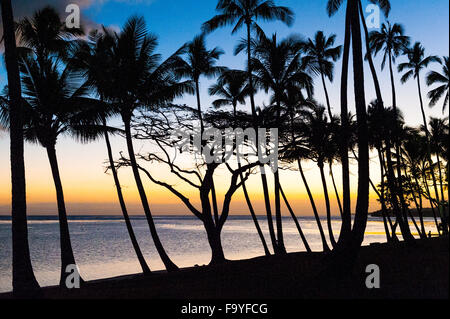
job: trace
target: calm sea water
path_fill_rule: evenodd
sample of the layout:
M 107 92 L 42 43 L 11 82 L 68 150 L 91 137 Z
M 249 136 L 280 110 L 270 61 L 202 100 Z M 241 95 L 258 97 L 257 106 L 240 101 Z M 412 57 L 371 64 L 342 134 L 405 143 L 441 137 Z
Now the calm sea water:
M 119 217 L 107 216 L 71 216 L 69 220 L 71 238 L 77 264 L 84 279 L 89 280 L 141 272 L 123 220 Z M 157 216 L 155 221 L 161 240 L 169 255 L 178 266 L 185 267 L 207 264 L 210 260 L 210 250 L 202 224 L 196 218 L 188 216 Z M 58 222 L 55 216 L 33 216 L 29 221 L 30 249 L 34 271 L 38 281 L 43 286 L 58 284 L 60 271 L 60 255 Z M 263 249 L 250 216 L 230 216 L 224 227 L 222 235 L 223 248 L 227 259 L 242 259 L 264 255 Z M 12 256 L 11 245 L 11 220 L 7 217 L 0 217 L 0 292 L 10 291 L 12 274 L 11 265 Z M 141 248 L 151 269 L 156 270 L 163 269 L 163 265 L 158 256 L 150 235 L 147 222 L 144 218 L 134 217 L 132 223 Z M 290 252 L 305 251 L 292 218 L 284 217 L 283 221 L 286 249 Z M 298 219 L 313 251 L 320 251 L 322 247 L 315 220 L 311 217 L 302 217 Z M 382 220 L 372 218 L 368 223 L 364 244 L 375 242 L 386 242 Z M 267 240 L 269 240 L 267 224 L 264 218 L 260 217 L 260 223 Z M 341 223 L 336 218 L 333 222 L 333 228 L 337 237 Z M 428 219 L 426 225 L 428 231 L 436 232 L 432 220 Z M 326 232 L 326 220 L 321 221 Z

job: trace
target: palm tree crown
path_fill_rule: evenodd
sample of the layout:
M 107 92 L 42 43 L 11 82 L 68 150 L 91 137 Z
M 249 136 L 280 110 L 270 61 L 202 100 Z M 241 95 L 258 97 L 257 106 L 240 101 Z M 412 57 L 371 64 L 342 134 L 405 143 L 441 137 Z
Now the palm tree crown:
M 315 35 L 314 39 L 309 39 L 304 45 L 303 49 L 305 53 L 304 59 L 309 61 L 309 65 L 311 65 L 313 73 L 319 74 L 323 73 L 326 77 L 333 81 L 334 62 L 338 60 L 341 54 L 342 46 L 333 47 L 336 39 L 336 35 L 334 33 L 327 38 L 322 31 L 318 31 Z
M 296 36 L 291 36 L 279 42 L 275 33 L 270 39 L 265 36 L 261 36 L 255 47 L 255 58 L 252 59 L 252 66 L 256 74 L 256 84 L 262 88 L 267 92 L 271 90 L 273 94 L 272 100 L 276 103 L 279 104 L 286 99 L 286 95 L 289 90 L 296 89 L 300 90 L 308 86 L 312 87 L 312 79 L 303 69 L 300 49 L 302 45 L 301 39 Z
M 425 48 L 419 43 L 421 42 L 416 42 L 412 48 L 406 49 L 404 53 L 407 55 L 409 61 L 404 63 L 399 64 L 398 69 L 399 72 L 403 72 L 404 70 L 408 70 L 401 78 L 401 82 L 404 83 L 408 81 L 412 76 L 416 79 L 419 75 L 421 70 L 427 67 L 430 63 L 435 62 L 440 62 L 440 59 L 436 56 L 429 56 L 425 57 Z
M 209 89 L 209 94 L 221 97 L 213 102 L 213 107 L 218 108 L 229 105 L 233 106 L 234 112 L 236 114 L 236 108 L 238 104 L 245 104 L 245 99 L 249 94 L 249 88 L 247 82 L 247 76 L 246 72 L 239 70 L 227 70 L 219 77 L 216 84 L 212 85 Z
M 394 63 L 396 58 L 408 47 L 409 43 L 409 37 L 404 35 L 404 29 L 402 25 L 396 23 L 392 25 L 388 20 L 387 24 L 383 23 L 381 27 L 381 31 L 372 31 L 369 36 L 370 45 L 371 49 L 375 56 L 383 50 L 384 52 L 381 68 L 384 69 L 386 62 L 390 57 Z
M 430 85 L 439 84 L 441 85 L 432 90 L 427 94 L 430 99 L 430 105 L 431 107 L 437 104 L 438 101 L 445 95 L 442 111 L 444 112 L 448 104 L 450 91 L 449 90 L 450 75 L 449 74 L 449 57 L 444 57 L 443 72 L 439 73 L 435 71 L 430 71 L 427 75 L 427 85 L 432 86 Z
M 219 0 L 219 1 L 215 9 L 221 13 L 217 15 L 202 25 L 205 32 L 211 32 L 221 27 L 235 24 L 233 30 L 233 34 L 246 24 L 257 30 L 261 30 L 256 21 L 260 19 L 267 21 L 279 20 L 290 26 L 294 20 L 294 13 L 289 8 L 281 6 L 275 6 L 274 1 L 270 0 L 265 1 L 261 0 Z
M 84 34 L 83 29 L 81 28 L 67 28 L 65 23 L 61 19 L 54 8 L 48 6 L 35 12 L 31 18 L 26 17 L 20 20 L 16 25 L 16 30 L 19 42 L 24 46 L 34 51 L 39 61 L 47 57 L 52 54 L 56 54 L 60 56 L 67 56 L 67 49 L 70 44 L 76 37 Z

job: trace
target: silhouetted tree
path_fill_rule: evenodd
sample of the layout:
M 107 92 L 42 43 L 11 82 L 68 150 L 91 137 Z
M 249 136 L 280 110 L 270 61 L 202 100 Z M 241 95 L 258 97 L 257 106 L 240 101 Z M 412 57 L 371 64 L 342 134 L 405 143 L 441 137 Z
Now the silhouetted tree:
M 147 32 L 145 21 L 142 17 L 133 16 L 127 20 L 121 32 L 115 35 L 111 56 L 110 90 L 105 93 L 105 97 L 112 103 L 116 104 L 125 127 L 125 133 L 129 159 L 141 201 L 155 246 L 167 270 L 172 271 L 179 269 L 169 258 L 161 242 L 156 229 L 146 193 L 143 185 L 134 151 L 131 123 L 135 111 L 140 108 L 155 108 L 186 93 L 194 93 L 192 81 L 178 82 L 177 76 L 173 73 L 178 61 L 178 56 L 173 55 L 160 64 L 160 56 L 154 52 L 157 45 L 157 38 Z
M 325 81 L 327 77 L 332 83 L 334 76 L 334 63 L 339 59 L 342 50 L 342 46 L 333 47 L 337 36 L 334 33 L 327 38 L 323 33 L 323 31 L 318 31 L 315 35 L 314 39 L 308 39 L 305 43 L 303 49 L 305 52 L 303 59 L 310 63 L 313 72 L 320 75 L 326 99 L 329 118 L 333 118 L 328 92 Z
M 431 107 L 437 104 L 438 101 L 444 96 L 444 101 L 442 109 L 443 113 L 444 112 L 448 104 L 450 91 L 449 90 L 450 75 L 449 74 L 449 57 L 443 57 L 444 63 L 442 64 L 443 72 L 439 73 L 435 71 L 430 71 L 427 75 L 427 85 L 429 86 L 437 84 L 441 84 L 441 85 L 432 90 L 427 94 L 430 99 L 430 105 Z
M 30 257 L 26 211 L 26 198 L 25 175 L 24 159 L 23 124 L 23 107 L 21 104 L 21 90 L 16 43 L 14 32 L 14 24 L 12 7 L 10 0 L 1 1 L 1 7 L 3 27 L 3 34 L 5 53 L 5 63 L 7 72 L 9 93 L 9 112 L 0 112 L 0 121 L 5 127 L 9 126 L 10 132 L 10 148 L 11 170 L 12 196 L 12 208 L 11 212 L 12 220 L 12 266 L 13 274 L 12 278 L 13 293 L 22 296 L 29 296 L 34 294 L 39 289 L 39 285 L 36 280 L 34 275 Z
M 95 30 L 90 33 L 87 41 L 82 41 L 76 51 L 70 62 L 72 68 L 76 70 L 80 70 L 86 80 L 88 85 L 94 89 L 99 97 L 101 102 L 105 102 L 105 92 L 112 91 L 114 88 L 109 88 L 110 82 L 111 49 L 114 42 L 114 34 L 109 30 L 104 27 L 102 31 Z M 102 121 L 109 162 L 109 168 L 113 176 L 120 206 L 131 241 L 142 270 L 144 274 L 149 274 L 150 270 L 143 255 L 132 227 L 125 201 L 123 195 L 118 175 L 114 163 L 111 145 L 108 132 L 110 129 L 107 125 L 107 120 L 105 116 Z M 109 103 L 105 103 L 106 110 L 111 114 L 116 114 L 115 106 Z

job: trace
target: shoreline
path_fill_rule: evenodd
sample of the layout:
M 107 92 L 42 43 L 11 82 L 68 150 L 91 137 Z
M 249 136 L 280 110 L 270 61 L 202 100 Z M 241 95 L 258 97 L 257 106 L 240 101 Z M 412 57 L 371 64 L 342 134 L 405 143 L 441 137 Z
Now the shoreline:
M 168 273 L 164 271 L 156 271 L 146 277 L 140 274 L 128 275 L 89 281 L 79 289 L 63 290 L 56 286 L 42 287 L 42 299 L 211 299 L 231 298 L 236 299 L 251 298 L 274 299 L 298 299 L 343 298 L 347 299 L 398 298 L 429 298 L 436 299 L 449 298 L 449 237 L 436 238 L 416 240 L 413 245 L 403 242 L 392 244 L 374 244 L 362 247 L 353 269 L 347 272 L 347 276 L 336 278 L 316 278 L 323 265 L 323 261 L 327 254 L 322 252 L 310 253 L 291 253 L 284 256 L 263 256 L 245 260 L 229 261 L 224 264 L 186 268 L 174 273 Z M 364 270 L 368 264 L 376 264 L 380 267 L 381 289 L 368 289 L 365 285 L 365 280 L 368 275 Z M 12 292 L 0 293 L 0 299 L 13 299 Z

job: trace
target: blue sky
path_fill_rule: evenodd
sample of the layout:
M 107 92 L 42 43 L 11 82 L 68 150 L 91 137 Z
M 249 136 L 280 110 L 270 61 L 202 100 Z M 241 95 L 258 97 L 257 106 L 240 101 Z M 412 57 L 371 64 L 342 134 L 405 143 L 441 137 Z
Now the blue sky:
M 69 3 L 78 3 L 82 10 L 82 23 L 89 25 L 102 24 L 119 29 L 130 15 L 137 14 L 145 17 L 149 31 L 159 36 L 159 45 L 157 50 L 165 58 L 200 32 L 201 24 L 215 15 L 216 0 L 45 0 L 41 1 L 15 0 L 13 5 L 17 16 L 29 15 L 37 8 L 49 4 L 56 6 L 64 16 L 64 7 Z M 94 203 L 96 193 L 101 199 L 114 193 L 111 177 L 104 174 L 105 149 L 103 141 L 85 145 L 81 145 L 67 138 L 61 138 L 57 146 L 59 161 L 68 202 L 78 202 L 84 196 Z M 397 0 L 392 2 L 392 8 L 389 20 L 403 24 L 412 41 L 419 41 L 426 47 L 426 53 L 441 56 L 449 56 L 449 2 L 445 0 Z M 278 33 L 279 39 L 295 32 L 307 37 L 313 37 L 316 31 L 321 30 L 327 35 L 337 33 L 336 44 L 342 44 L 344 27 L 344 9 L 329 19 L 326 13 L 326 0 L 277 0 L 276 4 L 290 7 L 296 14 L 295 24 L 290 28 L 280 23 L 260 23 L 267 34 Z M 27 181 L 30 203 L 53 202 L 52 180 L 45 152 L 40 146 L 26 144 Z M 220 59 L 219 64 L 232 68 L 244 68 L 246 58 L 242 55 L 234 56 L 233 49 L 242 34 L 231 35 L 231 28 L 224 28 L 213 33 L 206 38 L 209 47 L 219 46 L 227 53 Z M 421 124 L 421 118 L 416 83 L 412 81 L 404 85 L 399 84 L 399 76 L 396 72 L 398 103 L 409 125 Z M 9 193 L 9 143 L 6 132 L 0 132 L 0 213 L 8 213 Z M 339 113 L 339 82 L 341 65 L 339 61 L 336 65 L 335 83 L 327 83 L 333 111 Z M 386 104 L 390 105 L 391 93 L 388 72 L 380 70 L 381 58 L 375 60 Z M 213 99 L 207 95 L 207 90 L 212 81 L 201 79 L 201 95 L 203 108 L 207 108 Z M 368 102 L 374 98 L 374 91 L 368 68 L 366 66 L 366 98 Z M 127 176 L 122 176 L 125 188 L 129 187 L 129 194 L 133 202 L 136 198 L 132 191 L 133 181 Z M 125 149 L 122 139 L 116 138 L 112 142 L 116 153 Z M 325 103 L 322 87 L 318 81 L 316 89 L 316 99 Z M 427 115 L 442 117 L 441 109 L 438 105 L 435 109 L 426 109 Z M 0 64 L 0 88 L 4 87 L 6 77 L 4 65 Z M 317 177 L 311 165 L 311 176 L 313 189 L 320 193 L 320 184 L 313 185 Z M 268 102 L 265 94 L 259 94 L 256 100 L 259 105 Z M 195 105 L 194 96 L 185 96 L 182 102 L 191 105 Z M 349 89 L 349 104 L 353 105 L 352 84 L 350 78 Z M 425 73 L 422 78 L 424 95 L 428 89 L 424 82 Z M 286 188 L 298 189 L 298 184 L 289 184 Z M 99 183 L 106 185 L 104 189 L 93 188 Z M 431 69 L 440 70 L 440 65 L 431 65 Z M 367 5 L 368 1 L 363 0 L 363 6 Z M 79 154 L 90 154 L 85 157 Z M 398 62 L 404 61 L 403 56 Z M 80 196 L 70 196 L 75 193 Z

